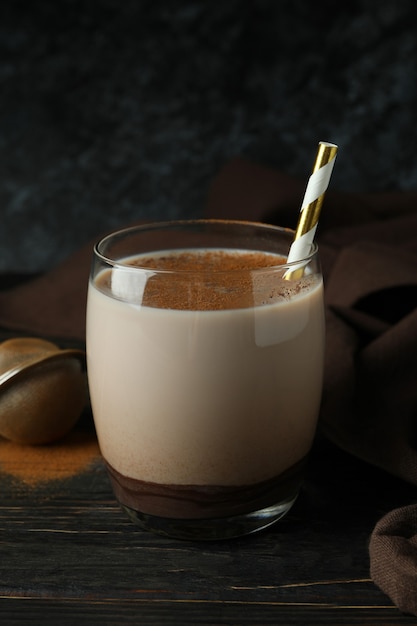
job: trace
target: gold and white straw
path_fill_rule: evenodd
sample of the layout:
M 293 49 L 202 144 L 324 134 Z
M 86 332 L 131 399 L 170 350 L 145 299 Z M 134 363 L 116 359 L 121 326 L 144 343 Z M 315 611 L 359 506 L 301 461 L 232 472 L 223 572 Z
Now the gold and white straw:
M 337 154 L 338 146 L 334 144 L 326 142 L 320 142 L 314 166 L 307 185 L 303 201 L 301 206 L 299 218 L 294 239 L 289 252 L 287 262 L 291 263 L 302 260 L 310 253 L 317 226 L 321 208 L 330 179 Z

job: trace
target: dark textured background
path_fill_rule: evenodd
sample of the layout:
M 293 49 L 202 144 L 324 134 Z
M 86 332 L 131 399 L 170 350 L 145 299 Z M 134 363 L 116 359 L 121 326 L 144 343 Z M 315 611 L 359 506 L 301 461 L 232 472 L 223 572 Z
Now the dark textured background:
M 333 141 L 341 147 L 331 186 L 351 190 L 401 188 L 417 188 L 417 3 L 413 0 L 388 1 L 228 0 L 224 2 L 193 0 L 2 0 L 0 7 L 0 271 L 40 271 L 59 261 L 95 234 L 138 218 L 196 217 L 201 214 L 210 180 L 229 158 L 238 154 L 307 178 L 319 139 Z

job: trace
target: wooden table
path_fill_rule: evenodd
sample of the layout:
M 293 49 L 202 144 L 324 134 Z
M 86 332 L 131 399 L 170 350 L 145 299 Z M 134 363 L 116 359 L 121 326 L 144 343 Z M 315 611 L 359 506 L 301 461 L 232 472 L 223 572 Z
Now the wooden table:
M 290 514 L 271 529 L 244 539 L 211 543 L 191 543 L 168 539 L 139 530 L 119 508 L 114 499 L 97 445 L 91 415 L 87 412 L 69 438 L 56 446 L 43 449 L 37 457 L 33 449 L 12 447 L 4 440 L 0 441 L 0 589 L 0 622 L 6 626 L 26 623 L 80 626 L 84 624 L 194 624 L 286 624 L 367 624 L 372 625 L 416 623 L 416 619 L 402 615 L 370 579 L 367 542 L 375 522 L 386 512 L 399 505 L 412 502 L 414 489 L 343 453 L 319 437 L 314 448 L 304 489 Z M 85 453 L 81 464 L 80 451 L 83 446 Z

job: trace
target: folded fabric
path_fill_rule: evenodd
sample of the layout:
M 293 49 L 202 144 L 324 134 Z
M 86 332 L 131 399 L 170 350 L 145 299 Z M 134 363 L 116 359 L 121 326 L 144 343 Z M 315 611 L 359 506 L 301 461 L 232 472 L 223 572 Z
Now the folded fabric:
M 417 615 L 417 595 L 416 574 L 417 552 L 417 505 L 409 505 L 392 511 L 382 518 L 377 524 L 371 536 L 370 544 L 371 568 L 371 575 L 376 584 L 389 596 L 402 612 Z
M 30 333 L 44 337 L 68 339 L 81 344 L 85 343 L 85 325 L 87 290 L 93 250 L 94 245 L 104 233 L 100 233 L 94 238 L 86 242 L 81 248 L 55 267 L 29 281 L 9 289 L 0 290 L 0 327 L 25 333 Z M 125 226 L 131 226 L 144 222 L 142 220 Z
M 341 249 L 326 284 L 327 342 L 325 380 L 320 424 L 327 436 L 344 449 L 369 462 L 417 485 L 417 424 L 416 420 L 417 398 L 417 255 L 385 244 L 362 241 Z
M 343 215 L 339 215 L 337 203 L 333 203 L 332 212 L 319 224 L 318 238 L 325 279 L 327 330 L 325 376 L 320 426 L 325 435 L 344 450 L 417 486 L 417 215 L 385 215 L 385 219 L 373 221 L 367 209 L 353 204 L 351 213 L 344 197 Z M 88 279 L 94 241 L 90 241 L 68 259 L 45 274 L 17 287 L 0 291 L 0 326 L 11 330 L 53 338 L 63 338 L 85 342 L 85 314 Z M 238 158 L 222 170 L 210 189 L 206 210 L 206 217 L 239 218 L 295 226 L 303 185 L 293 178 Z M 410 601 L 409 589 L 417 589 L 417 551 L 415 537 L 417 533 L 417 504 L 381 521 L 373 534 L 371 544 L 371 571 L 375 581 L 402 610 L 417 614 L 415 601 Z M 383 576 L 388 561 L 392 571 L 388 582 Z M 390 543 L 392 528 L 395 532 Z
M 93 242 L 89 242 L 81 249 L 56 267 L 41 275 L 15 287 L 0 292 L 0 326 L 14 331 L 26 333 L 44 337 L 74 339 L 81 342 L 85 341 L 85 320 L 87 289 Z

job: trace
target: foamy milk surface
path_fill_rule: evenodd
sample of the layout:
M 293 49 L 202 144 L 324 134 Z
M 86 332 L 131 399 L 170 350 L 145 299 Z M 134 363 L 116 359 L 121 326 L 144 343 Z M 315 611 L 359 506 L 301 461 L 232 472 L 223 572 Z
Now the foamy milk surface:
M 141 480 L 166 484 L 235 485 L 252 484 L 278 475 L 304 457 L 309 451 L 315 430 L 321 394 L 324 341 L 323 284 L 318 278 L 292 298 L 284 297 L 271 304 L 228 310 L 176 310 L 131 304 L 110 295 L 90 282 L 87 312 L 87 361 L 91 400 L 98 437 L 103 456 L 119 473 Z

